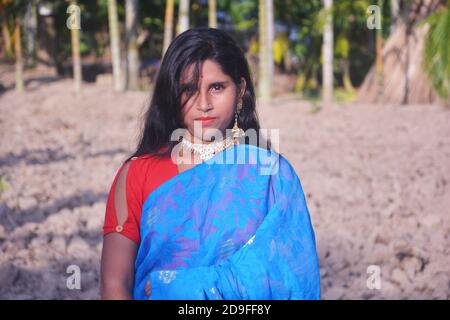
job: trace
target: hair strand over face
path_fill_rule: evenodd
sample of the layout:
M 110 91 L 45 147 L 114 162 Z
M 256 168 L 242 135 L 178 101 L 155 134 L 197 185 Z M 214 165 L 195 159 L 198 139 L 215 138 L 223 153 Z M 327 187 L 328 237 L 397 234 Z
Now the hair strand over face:
M 201 63 L 208 59 L 218 64 L 224 73 L 230 77 L 238 89 L 241 84 L 241 78 L 245 78 L 246 88 L 242 98 L 242 109 L 238 121 L 238 126 L 244 130 L 253 129 L 259 132 L 260 126 L 256 109 L 256 98 L 248 64 L 243 52 L 237 44 L 226 32 L 211 28 L 195 28 L 183 32 L 174 39 L 167 50 L 158 72 L 152 98 L 149 107 L 144 116 L 144 124 L 136 151 L 128 159 L 148 154 L 159 157 L 169 156 L 178 141 L 171 141 L 171 136 L 173 131 L 180 128 L 185 128 L 182 117 L 182 111 L 183 105 L 189 98 L 181 102 L 183 89 L 180 79 L 190 65 L 195 65 L 192 79 L 188 79 L 190 85 L 196 87 L 198 83 Z M 259 144 L 270 149 L 270 141 L 258 141 Z M 234 117 L 227 128 L 231 129 L 234 123 Z

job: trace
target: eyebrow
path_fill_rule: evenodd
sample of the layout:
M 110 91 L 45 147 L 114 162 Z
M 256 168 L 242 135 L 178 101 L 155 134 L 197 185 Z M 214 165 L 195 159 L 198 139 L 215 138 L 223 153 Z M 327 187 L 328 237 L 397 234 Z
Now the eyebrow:
M 219 85 L 217 84 L 221 85 L 225 85 L 229 83 L 230 82 L 226 80 L 224 81 L 219 81 L 213 82 L 209 85 L 210 87 L 214 85 Z
M 231 81 L 225 80 L 223 81 L 215 81 L 210 83 L 209 85 L 210 87 L 214 85 L 219 85 L 217 84 L 225 85 L 229 83 Z M 189 82 L 184 83 L 180 84 L 185 87 L 190 86 L 191 86 L 191 83 Z

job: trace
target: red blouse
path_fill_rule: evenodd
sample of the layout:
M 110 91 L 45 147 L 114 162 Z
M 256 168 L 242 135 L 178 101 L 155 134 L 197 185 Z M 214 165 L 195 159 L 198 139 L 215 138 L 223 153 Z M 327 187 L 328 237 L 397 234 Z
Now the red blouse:
M 159 158 L 149 155 L 144 155 L 139 157 L 135 157 L 121 165 L 115 177 L 109 192 L 106 208 L 105 219 L 103 229 L 103 235 L 113 232 L 118 232 L 139 244 L 140 240 L 140 220 L 142 207 L 149 194 L 163 183 L 178 174 L 178 166 L 172 161 L 170 156 L 165 158 Z M 128 169 L 127 174 L 120 175 L 126 165 Z M 115 190 L 119 189 L 119 193 Z M 119 179 L 119 185 L 117 185 Z

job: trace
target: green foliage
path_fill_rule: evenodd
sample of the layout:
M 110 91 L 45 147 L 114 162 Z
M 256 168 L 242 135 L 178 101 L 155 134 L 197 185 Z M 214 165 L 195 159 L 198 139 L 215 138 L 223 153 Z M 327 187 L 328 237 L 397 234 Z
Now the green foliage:
M 340 34 L 336 39 L 335 52 L 334 52 L 336 57 L 338 57 L 346 59 L 348 58 L 350 49 L 350 42 L 347 37 L 343 34 Z
M 327 22 L 328 17 L 330 17 L 330 15 L 333 15 L 333 8 L 329 9 L 322 8 L 317 12 L 313 14 L 313 25 L 315 29 L 319 31 L 322 35 L 325 26 Z
M 276 36 L 274 40 L 273 47 L 274 60 L 275 64 L 280 65 L 285 55 L 289 48 L 289 40 L 286 34 L 287 33 L 281 33 Z
M 390 21 L 390 0 L 334 0 L 332 10 L 323 10 L 323 0 L 273 0 L 276 29 L 275 40 L 273 44 L 275 63 L 283 69 L 298 74 L 296 90 L 316 95 L 320 87 L 322 29 L 328 15 L 332 14 L 335 39 L 334 55 L 335 59 L 334 71 L 337 81 L 341 81 L 342 68 L 340 62 L 349 62 L 352 83 L 357 86 L 363 79 L 374 60 L 374 30 L 369 30 L 366 25 L 367 7 L 373 4 L 383 4 L 383 36 L 388 36 Z M 258 51 L 257 37 L 258 33 L 258 0 L 217 0 L 219 25 L 229 32 L 240 43 L 241 47 L 256 55 Z M 76 0 L 81 9 L 81 19 L 80 48 L 82 56 L 93 55 L 100 57 L 106 52 L 109 45 L 108 28 L 108 0 Z M 166 0 L 154 0 L 150 1 L 139 1 L 139 10 L 138 14 L 140 35 L 146 35 L 142 31 L 147 30 L 148 34 L 140 39 L 145 39 L 139 49 L 141 60 L 160 58 L 163 35 Z M 448 73 L 442 74 L 447 69 L 449 57 L 448 40 L 446 45 L 439 35 L 448 25 L 439 24 L 431 19 L 435 33 L 428 47 L 428 64 L 424 63 L 429 73 L 434 74 L 433 83 L 441 93 L 448 89 Z M 69 2 L 65 0 L 49 1 L 53 8 L 55 38 L 57 57 L 61 64 L 71 60 L 70 32 L 64 25 L 68 17 L 66 10 Z M 190 0 L 190 23 L 192 27 L 206 26 L 208 22 L 208 0 Z M 15 0 L 9 10 L 9 24 L 12 30 L 14 23 L 13 17 L 23 13 L 28 0 Z M 117 0 L 117 4 L 121 34 L 120 38 L 124 40 L 125 0 Z M 174 23 L 177 22 L 179 0 L 175 0 Z M 285 56 L 294 57 L 289 65 L 285 63 Z
M 365 27 L 367 15 L 367 9 L 370 5 L 374 4 L 374 1 L 364 0 L 357 0 L 351 1 L 346 0 L 342 1 L 334 1 L 333 12 L 333 22 L 338 31 L 349 31 L 353 26 Z
M 299 74 L 297 77 L 296 83 L 295 86 L 295 92 L 301 92 L 305 89 L 306 83 L 306 76 L 303 74 Z
M 96 47 L 95 39 L 94 39 L 86 34 L 85 32 L 81 32 L 80 35 L 80 54 L 83 56 L 88 55 L 91 51 L 91 49 Z
M 250 42 L 248 52 L 249 50 L 249 53 L 255 56 L 258 55 L 259 51 L 259 42 L 255 39 L 257 38 L 253 38 Z
M 155 17 L 147 17 L 149 16 L 142 18 L 142 22 L 141 26 L 144 28 L 152 30 L 157 29 L 163 29 L 164 27 L 164 23 L 163 19 Z
M 230 15 L 232 19 L 234 25 L 237 31 L 243 31 L 251 28 L 257 26 L 257 11 L 258 7 L 257 4 L 257 0 L 246 0 L 242 1 L 232 1 L 230 7 Z
M 307 52 L 307 48 L 305 44 L 301 43 L 296 43 L 294 48 L 294 52 L 297 57 L 303 57 L 305 56 Z
M 102 19 L 108 19 L 108 0 L 98 0 L 97 16 Z
M 450 16 L 450 0 L 449 0 L 447 4 L 446 8 L 435 13 L 427 18 L 425 22 L 429 24 L 429 29 L 426 36 L 424 51 L 423 67 L 436 91 L 443 99 L 450 99 Z
M 8 15 L 16 16 L 17 17 L 21 17 L 25 14 L 26 8 L 28 4 L 31 1 L 27 0 L 15 0 L 8 4 L 7 4 L 6 8 Z
M 356 98 L 356 91 L 350 91 L 346 90 L 343 88 L 336 88 L 334 91 L 334 96 L 337 102 L 340 103 L 348 103 L 354 101 Z
M 2 17 L 6 18 L 6 24 L 11 34 L 13 32 L 16 24 L 16 20 L 20 21 L 22 20 L 24 16 L 26 11 L 27 5 L 29 1 L 23 0 L 15 0 L 10 2 L 6 1 L 5 0 L 5 4 L 2 4 L 2 9 L 6 13 Z
M 374 50 L 369 49 L 374 38 L 374 31 L 366 28 L 367 7 L 375 3 L 370 0 L 333 0 L 333 9 L 324 10 L 322 0 L 301 1 L 289 0 L 274 0 L 275 14 L 275 19 L 287 27 L 289 35 L 289 52 L 297 59 L 294 68 L 298 74 L 296 90 L 312 91 L 315 95 L 316 89 L 312 84 L 319 83 L 321 66 L 321 50 L 323 38 L 323 27 L 328 16 L 332 14 L 335 39 L 334 53 L 335 57 L 334 71 L 338 81 L 337 85 L 343 85 L 342 74 L 341 59 L 348 60 L 353 83 L 357 85 L 361 83 L 368 70 L 374 61 Z M 389 30 L 390 19 L 384 17 L 389 16 L 390 1 L 383 0 L 383 30 Z
M 0 176 L 0 193 L 1 193 L 8 190 L 10 187 L 10 186 L 5 177 L 4 176 Z

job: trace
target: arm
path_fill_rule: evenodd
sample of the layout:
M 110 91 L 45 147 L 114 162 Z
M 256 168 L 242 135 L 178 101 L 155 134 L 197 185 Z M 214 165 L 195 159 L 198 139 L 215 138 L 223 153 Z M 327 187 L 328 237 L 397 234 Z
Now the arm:
M 132 173 L 132 169 L 129 161 L 120 168 L 111 188 L 107 203 L 104 230 L 103 246 L 101 262 L 101 299 L 132 299 L 132 294 L 134 278 L 134 266 L 139 240 L 139 227 L 135 216 L 139 208 L 140 199 L 136 196 L 141 190 L 134 185 L 136 178 Z M 118 225 L 122 230 L 117 232 Z
M 101 299 L 132 299 L 132 290 L 134 278 L 134 264 L 137 248 L 137 244 L 123 235 L 116 233 L 111 233 L 104 236 L 101 263 Z

